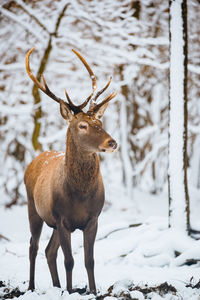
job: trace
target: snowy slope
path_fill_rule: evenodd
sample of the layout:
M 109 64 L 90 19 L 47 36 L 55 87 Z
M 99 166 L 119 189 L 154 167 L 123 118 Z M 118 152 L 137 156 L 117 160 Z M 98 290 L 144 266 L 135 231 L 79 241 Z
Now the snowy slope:
M 110 286 L 115 284 L 112 293 L 119 296 L 122 291 L 127 291 L 128 287 L 138 286 L 143 289 L 146 283 L 148 287 L 154 287 L 166 282 L 177 289 L 176 295 L 170 292 L 163 296 L 167 299 L 200 299 L 200 290 L 187 286 L 192 278 L 191 286 L 197 284 L 200 279 L 200 262 L 190 266 L 185 265 L 186 260 L 195 259 L 200 261 L 200 241 L 189 238 L 181 233 L 168 230 L 167 209 L 167 195 L 157 196 L 152 196 L 135 190 L 134 197 L 136 201 L 137 210 L 130 200 L 122 194 L 119 188 L 112 192 L 112 196 L 106 204 L 99 220 L 99 228 L 95 245 L 95 270 L 97 286 L 99 294 L 105 294 Z M 10 289 L 18 287 L 23 292 L 27 291 L 29 267 L 28 253 L 29 241 L 29 231 L 26 206 L 6 210 L 1 207 L 0 214 L 0 223 L 1 233 L 11 241 L 0 240 L 0 278 Z M 61 299 L 91 299 L 95 297 L 91 295 L 80 296 L 77 292 L 69 296 L 65 290 L 65 276 L 62 251 L 59 249 L 58 266 L 62 289 L 53 288 L 44 252 L 50 236 L 51 231 L 45 224 L 41 238 L 36 267 L 36 291 L 23 294 L 19 299 L 50 299 L 54 300 Z M 73 284 L 75 288 L 83 288 L 88 284 L 83 259 L 82 234 L 80 231 L 75 231 L 72 236 L 72 244 L 75 261 L 73 276 Z M 195 226 L 200 228 L 200 221 L 196 213 L 199 208 L 197 204 L 198 195 L 193 192 L 192 215 Z M 132 299 L 144 299 L 144 294 L 138 290 L 134 290 L 130 292 Z M 148 299 L 163 299 L 157 292 L 147 293 Z M 182 253 L 175 258 L 174 251 Z M 0 287 L 1 295 L 6 287 Z M 134 224 L 138 226 L 129 226 Z

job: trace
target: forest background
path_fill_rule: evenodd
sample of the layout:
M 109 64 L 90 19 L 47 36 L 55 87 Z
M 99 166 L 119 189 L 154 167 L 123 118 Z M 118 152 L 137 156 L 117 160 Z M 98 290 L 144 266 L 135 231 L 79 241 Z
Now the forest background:
M 120 91 L 104 117 L 104 126 L 117 139 L 119 146 L 118 152 L 108 158 L 102 157 L 107 183 L 116 185 L 116 179 L 130 196 L 135 187 L 157 195 L 166 187 L 168 162 L 168 103 L 169 93 L 168 89 L 169 63 L 169 10 L 167 1 L 102 1 L 73 1 L 69 3 L 65 1 L 5 1 L 0 10 L 1 34 L 0 63 L 0 89 L 1 93 L 0 120 L 1 130 L 0 135 L 1 161 L 0 180 L 1 202 L 7 206 L 26 201 L 23 182 L 24 169 L 40 150 L 55 149 L 64 151 L 66 129 L 64 122 L 58 115 L 59 107 L 36 90 L 25 71 L 25 55 L 30 48 L 37 46 L 31 61 L 32 70 L 39 78 L 43 72 L 51 89 L 62 99 L 65 87 L 77 104 L 86 98 L 91 89 L 88 75 L 71 50 L 75 48 L 85 56 L 96 74 L 99 88 L 103 87 L 111 75 L 113 76 L 111 89 Z M 200 116 L 199 109 L 199 35 L 200 21 L 198 17 L 200 9 L 199 1 L 189 1 L 188 6 L 188 108 L 189 112 L 188 125 L 188 165 L 190 172 L 189 180 L 195 187 L 200 188 L 200 161 L 199 150 L 200 142 L 198 125 Z M 113 175 L 118 173 L 118 179 Z
M 88 1 L 84 0 L 63 1 L 39 0 L 2 0 L 0 8 L 0 162 L 0 199 L 1 211 L 5 214 L 4 207 L 9 208 L 26 204 L 26 195 L 23 180 L 25 168 L 39 152 L 50 149 L 65 150 L 66 124 L 60 116 L 58 105 L 39 92 L 28 77 L 25 68 L 25 57 L 28 50 L 35 46 L 36 48 L 30 59 L 31 69 L 39 79 L 43 72 L 50 89 L 59 97 L 64 98 L 64 92 L 66 88 L 75 103 L 80 104 L 91 93 L 91 82 L 87 72 L 71 50 L 76 49 L 85 57 L 96 75 L 98 89 L 103 88 L 112 75 L 112 82 L 107 93 L 119 91 L 115 99 L 110 103 L 103 119 L 104 127 L 118 143 L 118 151 L 110 155 L 101 155 L 101 166 L 106 189 L 106 203 L 105 210 L 112 212 L 113 207 L 120 206 L 121 211 L 129 210 L 129 204 L 134 205 L 131 223 L 137 221 L 136 214 L 144 211 L 140 208 L 146 206 L 146 211 L 141 220 L 146 220 L 155 196 L 157 209 L 165 210 L 167 216 L 168 187 L 169 84 L 169 2 L 160 0 L 145 0 L 141 1 L 125 0 Z M 192 216 L 198 213 L 195 209 L 200 203 L 199 191 L 200 187 L 200 127 L 200 105 L 199 101 L 200 93 L 200 1 L 192 0 L 188 2 L 188 76 L 187 80 L 188 114 L 187 163 L 190 200 L 193 204 L 191 221 L 192 229 L 200 230 L 200 221 Z M 0 234 L 6 235 L 6 229 L 2 228 Z M 164 198 L 165 204 L 162 208 L 163 201 L 159 200 Z M 127 198 L 130 202 L 123 201 Z

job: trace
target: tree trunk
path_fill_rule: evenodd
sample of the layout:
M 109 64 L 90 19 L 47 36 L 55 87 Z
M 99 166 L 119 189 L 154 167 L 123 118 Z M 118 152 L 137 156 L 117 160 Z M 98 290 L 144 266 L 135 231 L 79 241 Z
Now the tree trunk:
M 123 177 L 124 185 L 125 185 L 128 196 L 128 197 L 132 198 L 132 182 L 133 178 L 132 173 L 132 167 L 129 155 L 129 151 L 127 135 L 128 130 L 127 119 L 127 104 L 129 100 L 128 98 L 129 92 L 128 86 L 124 84 L 121 88 L 122 94 L 124 97 L 124 101 L 122 101 L 121 106 L 120 115 L 121 143 L 121 156 L 123 164 Z M 119 72 L 121 80 L 123 80 L 123 65 L 119 65 Z
M 47 64 L 50 53 L 52 49 L 52 36 L 57 37 L 59 26 L 66 10 L 69 4 L 66 4 L 63 8 L 59 15 L 55 25 L 55 29 L 54 32 L 49 34 L 49 38 L 48 43 L 41 61 L 37 74 L 36 78 L 39 80 L 45 69 Z M 42 112 L 41 105 L 40 105 L 35 109 L 34 114 L 34 128 L 32 136 L 32 144 L 34 148 L 34 150 L 37 150 L 42 151 L 42 146 L 39 142 L 39 137 L 41 124 L 40 120 L 42 116 Z M 41 103 L 41 99 L 40 94 L 38 90 L 38 87 L 34 84 L 32 91 L 32 94 L 34 98 L 34 104 L 37 105 Z
M 170 84 L 169 107 L 169 171 L 168 175 L 169 193 L 169 226 L 175 229 L 187 232 L 189 235 L 190 229 L 190 221 L 189 219 L 190 215 L 189 200 L 187 178 L 187 97 L 187 60 L 188 62 L 187 54 L 187 0 L 170 0 L 169 4 L 170 12 L 170 68 Z

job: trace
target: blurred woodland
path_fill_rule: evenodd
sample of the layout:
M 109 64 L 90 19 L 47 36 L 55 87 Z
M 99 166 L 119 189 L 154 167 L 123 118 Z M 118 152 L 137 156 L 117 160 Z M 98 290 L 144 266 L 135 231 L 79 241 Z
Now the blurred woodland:
M 32 70 L 39 79 L 43 72 L 46 80 L 53 93 L 64 99 L 64 89 L 66 89 L 75 103 L 79 105 L 91 92 L 91 81 L 85 69 L 70 49 L 76 49 L 83 55 L 91 66 L 97 78 L 98 89 L 102 88 L 112 75 L 113 79 L 108 92 L 119 90 L 118 96 L 110 105 L 103 120 L 104 126 L 119 143 L 119 151 L 108 158 L 102 155 L 102 163 L 107 182 L 112 185 L 114 181 L 121 184 L 130 197 L 132 189 L 137 187 L 150 193 L 160 193 L 167 184 L 168 152 L 168 106 L 169 90 L 168 86 L 169 60 L 169 20 L 168 1 L 158 0 L 154 1 L 148 0 L 139 1 L 129 0 L 108 0 L 104 1 L 92 0 L 55 1 L 51 0 L 17 0 L 13 1 L 1 0 L 0 11 L 0 147 L 0 186 L 1 204 L 8 206 L 26 201 L 23 182 L 24 169 L 40 151 L 50 149 L 65 150 L 66 125 L 60 116 L 58 105 L 39 92 L 28 77 L 25 70 L 25 55 L 30 48 L 37 46 L 30 60 Z M 200 189 L 200 126 L 200 50 L 200 3 L 196 0 L 190 0 L 188 4 L 188 111 L 188 153 L 189 183 Z

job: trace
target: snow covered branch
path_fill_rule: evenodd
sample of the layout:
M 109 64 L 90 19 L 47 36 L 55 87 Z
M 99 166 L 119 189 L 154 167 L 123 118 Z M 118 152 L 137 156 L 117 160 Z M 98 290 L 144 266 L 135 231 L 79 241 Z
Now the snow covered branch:
M 39 32 L 35 30 L 34 30 L 32 26 L 22 20 L 19 16 L 15 16 L 12 12 L 10 12 L 2 7 L 0 7 L 0 11 L 3 15 L 12 20 L 12 21 L 17 23 L 25 29 L 30 33 L 40 42 L 44 41 L 43 40 L 41 35 L 37 33 Z

